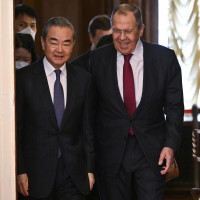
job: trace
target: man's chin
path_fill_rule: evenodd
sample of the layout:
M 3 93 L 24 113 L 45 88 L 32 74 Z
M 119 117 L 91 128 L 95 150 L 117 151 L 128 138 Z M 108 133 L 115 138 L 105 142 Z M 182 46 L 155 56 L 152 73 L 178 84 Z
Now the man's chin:
M 67 60 L 61 60 L 57 59 L 55 60 L 54 61 L 53 66 L 59 66 L 59 68 L 63 66 L 65 62 L 66 64 Z
M 120 46 L 116 47 L 116 48 L 120 53 L 124 55 L 128 55 L 129 54 L 133 52 L 130 52 L 130 48 L 122 47 L 118 47 Z
M 126 55 L 130 54 L 130 51 L 124 49 L 120 49 L 119 52 L 124 55 Z
M 56 62 L 58 63 L 54 63 L 53 66 L 53 67 L 57 69 L 61 68 L 64 64 L 66 62 L 62 63 L 64 62 L 60 63 Z

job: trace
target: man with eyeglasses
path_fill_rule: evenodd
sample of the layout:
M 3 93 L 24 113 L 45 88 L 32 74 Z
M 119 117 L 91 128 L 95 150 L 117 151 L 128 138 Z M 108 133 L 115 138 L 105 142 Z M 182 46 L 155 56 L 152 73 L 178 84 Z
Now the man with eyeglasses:
M 124 4 L 120 4 L 112 13 L 111 20 L 111 24 L 113 32 L 113 44 L 94 50 L 91 54 L 91 69 L 96 85 L 98 110 L 97 111 L 95 136 L 96 158 L 96 168 L 101 200 L 128 200 L 133 199 L 133 189 L 136 193 L 138 200 L 163 200 L 163 188 L 165 181 L 165 175 L 170 169 L 174 159 L 175 153 L 180 149 L 181 133 L 181 128 L 183 120 L 183 110 L 184 112 L 181 74 L 181 70 L 174 51 L 158 45 L 145 42 L 141 38 L 144 28 L 140 9 L 134 5 Z

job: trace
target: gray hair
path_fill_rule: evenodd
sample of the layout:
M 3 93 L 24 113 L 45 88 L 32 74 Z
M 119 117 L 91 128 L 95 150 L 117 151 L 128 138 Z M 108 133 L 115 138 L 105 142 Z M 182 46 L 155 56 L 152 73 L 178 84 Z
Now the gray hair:
M 42 32 L 42 37 L 45 41 L 46 39 L 46 37 L 51 26 L 67 27 L 68 27 L 72 30 L 74 42 L 75 40 L 75 31 L 73 26 L 66 18 L 58 16 L 59 17 L 53 17 L 48 20 L 45 25 Z
M 117 13 L 123 15 L 125 15 L 126 17 L 127 13 L 128 12 L 132 12 L 136 20 L 136 25 L 138 29 L 139 30 L 143 23 L 142 20 L 142 16 L 140 8 L 139 9 L 136 5 L 132 4 L 119 4 L 112 12 L 111 16 L 111 20 L 110 21 L 112 27 L 113 17 L 115 13 Z

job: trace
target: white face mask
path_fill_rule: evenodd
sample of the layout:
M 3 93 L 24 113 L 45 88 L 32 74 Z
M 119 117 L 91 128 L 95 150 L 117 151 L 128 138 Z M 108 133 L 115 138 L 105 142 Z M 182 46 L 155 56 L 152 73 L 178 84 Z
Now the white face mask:
M 20 61 L 16 61 L 15 63 L 15 67 L 16 69 L 20 69 L 30 64 L 30 63 Z
M 19 32 L 17 33 L 21 33 L 24 34 L 22 33 L 30 34 L 35 42 L 35 38 L 36 32 L 31 29 L 30 27 L 26 27 L 26 28 Z

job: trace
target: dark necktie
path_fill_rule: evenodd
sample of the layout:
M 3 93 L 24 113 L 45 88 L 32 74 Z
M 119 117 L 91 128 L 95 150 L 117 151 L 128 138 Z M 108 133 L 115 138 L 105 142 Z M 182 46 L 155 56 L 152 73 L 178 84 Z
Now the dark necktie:
M 123 76 L 123 88 L 124 102 L 128 113 L 130 117 L 132 117 L 134 112 L 135 112 L 136 108 L 135 94 L 134 79 L 132 69 L 129 61 L 132 56 L 132 54 L 128 54 L 130 55 L 124 55 L 124 59 Z M 129 132 L 132 136 L 134 134 L 132 126 L 130 126 Z
M 57 122 L 59 129 L 60 127 L 64 111 L 64 99 L 63 88 L 61 84 L 60 79 L 61 70 L 55 70 L 56 76 L 56 80 L 54 86 L 54 106 Z

